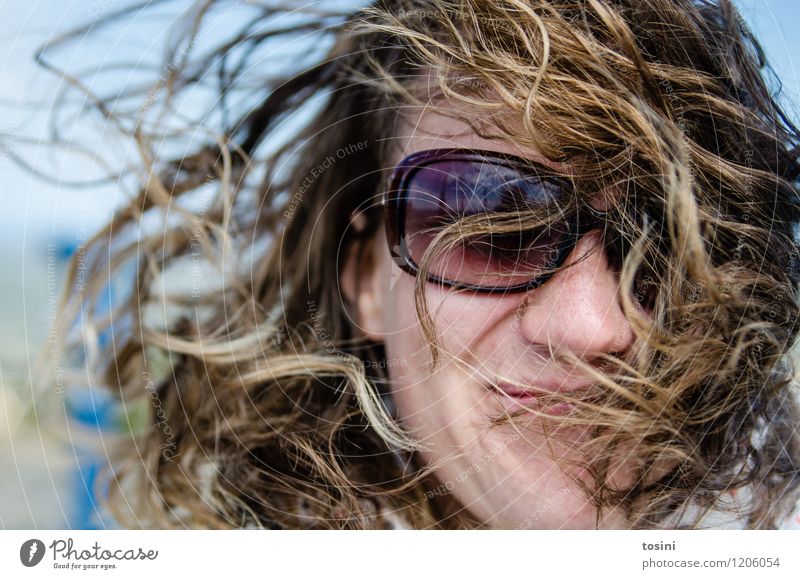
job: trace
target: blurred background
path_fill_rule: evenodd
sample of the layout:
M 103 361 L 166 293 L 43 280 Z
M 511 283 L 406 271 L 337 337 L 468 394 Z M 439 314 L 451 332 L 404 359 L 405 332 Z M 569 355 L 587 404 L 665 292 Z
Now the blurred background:
M 114 528 L 114 523 L 95 500 L 91 491 L 99 465 L 109 462 L 105 452 L 111 434 L 127 423 L 102 388 L 72 387 L 67 376 L 47 390 L 32 387 L 47 357 L 57 320 L 56 314 L 68 260 L 98 228 L 108 221 L 125 193 L 124 183 L 106 180 L 102 162 L 125 157 L 125 144 L 101 143 L 102 124 L 74 123 L 75 118 L 53 115 L 54 105 L 64 93 L 67 82 L 37 65 L 33 57 L 39 47 L 73 28 L 96 23 L 131 4 L 123 0 L 0 0 L 0 529 L 65 528 L 79 529 Z M 178 14 L 192 6 L 189 1 L 164 2 L 164 9 L 145 19 L 131 18 L 127 24 L 77 36 L 57 59 L 59 66 L 78 74 L 109 62 L 127 62 L 143 72 L 157 71 L 167 38 L 165 32 Z M 781 83 L 784 104 L 792 119 L 800 120 L 800 38 L 795 29 L 800 17 L 800 4 L 795 0 L 737 0 L 740 11 L 759 39 Z M 97 142 L 94 155 L 63 155 L 48 145 L 58 133 Z M 245 16 L 234 9 L 216 15 L 216 25 L 223 26 Z M 129 77 L 118 82 L 133 82 Z

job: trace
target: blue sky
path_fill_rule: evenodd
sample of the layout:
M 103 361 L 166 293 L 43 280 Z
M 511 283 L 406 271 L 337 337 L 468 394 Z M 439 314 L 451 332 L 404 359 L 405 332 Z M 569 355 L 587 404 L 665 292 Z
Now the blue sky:
M 739 0 L 737 4 L 741 12 L 762 43 L 773 66 L 783 82 L 786 93 L 794 103 L 800 102 L 800 36 L 797 32 L 797 27 L 800 20 L 800 3 L 796 0 Z M 796 104 L 794 118 L 800 119 L 800 110 Z

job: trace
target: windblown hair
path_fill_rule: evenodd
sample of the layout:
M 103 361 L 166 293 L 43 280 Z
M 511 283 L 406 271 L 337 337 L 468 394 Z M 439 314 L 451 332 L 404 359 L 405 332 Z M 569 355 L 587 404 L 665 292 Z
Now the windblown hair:
M 800 457 L 798 410 L 791 353 L 797 334 L 799 265 L 794 229 L 798 221 L 799 131 L 783 113 L 766 79 L 763 52 L 728 0 L 384 0 L 350 14 L 261 6 L 248 24 L 201 55 L 195 39 L 226 4 L 208 0 L 190 11 L 176 32 L 164 73 L 134 116 L 111 106 L 112 98 L 93 100 L 100 112 L 135 139 L 142 154 L 141 189 L 91 241 L 81 260 L 90 283 L 69 292 L 66 316 L 82 315 L 98 337 L 113 331 L 105 346 L 86 351 L 86 363 L 124 402 L 147 410 L 147 424 L 121 445 L 109 498 L 117 517 L 127 525 L 163 527 L 381 528 L 395 520 L 414 528 L 466 527 L 478 522 L 446 515 L 424 493 L 426 472 L 415 460 L 415 444 L 385 408 L 387 365 L 381 346 L 359 336 L 339 287 L 339 264 L 344 252 L 380 232 L 381 214 L 373 209 L 392 160 L 393 129 L 402 115 L 434 101 L 462 114 L 480 133 L 540 151 L 550 160 L 565 163 L 583 201 L 606 189 L 621 193 L 611 212 L 624 241 L 613 253 L 620 275 L 620 300 L 638 340 L 633 352 L 606 360 L 616 371 L 597 374 L 600 395 L 579 405 L 571 420 L 596 425 L 583 466 L 593 477 L 584 490 L 599 510 L 621 506 L 633 527 L 700 526 L 707 511 L 723 508 L 730 491 L 748 492 L 742 517 L 749 528 L 776 528 L 799 496 Z M 181 127 L 177 106 L 184 95 L 219 78 L 214 111 Z M 416 285 L 418 317 L 435 353 L 439 348 L 434 320 L 427 312 L 423 274 Z M 637 468 L 630 488 L 612 488 L 609 470 L 621 456 Z M 275 59 L 257 62 L 274 43 L 298 47 L 293 69 Z M 109 278 L 131 289 L 109 312 L 103 308 Z M 445 235 L 432 246 L 422 269 L 454 240 Z M 368 227 L 357 234 L 350 225 L 355 212 L 364 212 Z M 485 224 L 472 223 L 460 235 L 485 233 Z M 523 215 L 494 226 L 523 228 Z M 199 147 L 197 126 L 207 127 Z

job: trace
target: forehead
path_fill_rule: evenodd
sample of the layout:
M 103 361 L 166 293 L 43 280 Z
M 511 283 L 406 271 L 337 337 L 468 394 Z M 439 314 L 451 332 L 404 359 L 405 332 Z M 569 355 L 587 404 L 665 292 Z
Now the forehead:
M 399 115 L 393 139 L 392 154 L 392 162 L 397 162 L 408 155 L 424 150 L 446 148 L 468 148 L 477 150 L 494 151 L 529 159 L 554 168 L 563 168 L 563 164 L 556 163 L 549 160 L 535 147 L 519 145 L 507 137 L 502 137 L 499 130 L 485 111 L 471 113 L 446 108 L 446 105 L 427 105 L 410 108 Z

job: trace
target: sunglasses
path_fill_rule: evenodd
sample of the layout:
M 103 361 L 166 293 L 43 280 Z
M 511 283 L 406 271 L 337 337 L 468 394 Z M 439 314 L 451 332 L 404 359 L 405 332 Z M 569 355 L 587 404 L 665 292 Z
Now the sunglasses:
M 462 149 L 436 149 L 417 152 L 403 159 L 393 170 L 383 197 L 387 238 L 393 259 L 406 273 L 417 276 L 427 250 L 437 241 L 444 241 L 443 251 L 433 253 L 427 265 L 427 281 L 457 289 L 488 293 L 529 291 L 545 283 L 564 262 L 582 236 L 593 229 L 605 230 L 607 213 L 594 209 L 586 203 L 574 203 L 576 196 L 572 181 L 551 169 L 532 161 L 497 152 Z M 572 201 L 574 209 L 566 209 Z

